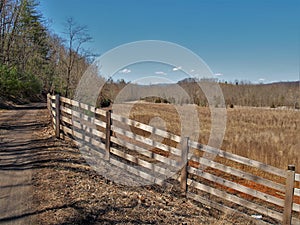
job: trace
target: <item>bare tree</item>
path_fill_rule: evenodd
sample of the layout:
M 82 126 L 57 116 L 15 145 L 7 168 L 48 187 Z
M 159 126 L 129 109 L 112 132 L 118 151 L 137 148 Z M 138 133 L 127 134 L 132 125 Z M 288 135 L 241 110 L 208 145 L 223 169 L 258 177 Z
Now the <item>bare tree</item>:
M 68 97 L 70 93 L 71 77 L 73 71 L 74 73 L 76 64 L 78 66 L 79 61 L 85 60 L 87 56 L 87 52 L 83 47 L 84 44 L 90 42 L 92 39 L 88 33 L 87 26 L 78 25 L 73 19 L 74 18 L 68 18 L 65 25 L 65 29 L 66 29 L 64 33 L 67 37 L 66 41 L 67 55 L 67 59 L 65 60 L 66 70 L 66 79 L 65 96 Z M 79 74 L 75 74 L 77 79 L 78 79 Z M 79 71 L 78 69 L 75 71 Z

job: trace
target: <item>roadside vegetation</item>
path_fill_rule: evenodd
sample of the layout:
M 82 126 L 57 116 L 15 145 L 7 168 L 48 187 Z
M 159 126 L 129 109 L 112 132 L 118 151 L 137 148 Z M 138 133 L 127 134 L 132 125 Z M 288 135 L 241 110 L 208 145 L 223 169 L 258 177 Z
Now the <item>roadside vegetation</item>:
M 88 65 L 88 53 L 82 46 L 91 40 L 87 32 L 87 28 L 78 24 L 71 18 L 67 19 L 65 23 L 65 30 L 60 34 L 56 34 L 50 31 L 45 20 L 42 15 L 38 10 L 38 2 L 34 0 L 0 0 L 0 94 L 2 101 L 7 99 L 13 101 L 19 99 L 28 100 L 41 99 L 41 94 L 49 92 L 58 92 L 70 97 L 81 75 Z

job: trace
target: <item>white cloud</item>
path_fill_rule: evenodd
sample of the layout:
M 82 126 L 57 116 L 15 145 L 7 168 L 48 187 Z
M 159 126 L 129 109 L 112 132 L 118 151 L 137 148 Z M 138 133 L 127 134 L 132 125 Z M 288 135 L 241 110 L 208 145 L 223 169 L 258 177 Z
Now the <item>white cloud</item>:
M 218 76 L 223 76 L 223 74 L 221 73 L 216 73 L 213 75 Z
M 266 80 L 264 78 L 260 78 L 260 79 L 258 80 L 262 82 Z
M 127 74 L 131 72 L 131 70 L 126 68 L 124 68 L 124 69 L 119 71 L 119 73 Z
M 192 73 L 196 71 L 193 69 L 190 70 L 191 74 Z
M 179 67 L 175 67 L 174 66 L 173 71 L 177 71 L 182 69 L 182 67 L 180 65 Z
M 156 72 L 155 73 L 155 74 L 160 75 L 166 75 L 168 74 L 162 71 L 158 71 Z

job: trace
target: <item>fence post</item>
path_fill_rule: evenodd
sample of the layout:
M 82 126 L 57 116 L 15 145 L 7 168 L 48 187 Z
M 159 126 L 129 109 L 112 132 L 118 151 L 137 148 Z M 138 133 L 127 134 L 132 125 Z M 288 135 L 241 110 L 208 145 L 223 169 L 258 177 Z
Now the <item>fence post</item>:
M 47 108 L 50 113 L 51 110 L 51 96 L 49 92 L 47 95 Z
M 181 170 L 180 183 L 181 192 L 182 196 L 186 196 L 187 188 L 187 181 L 188 173 L 187 169 L 188 163 L 188 159 L 189 147 L 188 145 L 189 137 L 184 137 L 181 144 L 182 148 L 181 161 L 181 165 L 183 166 Z
M 292 213 L 293 200 L 294 192 L 295 171 L 295 166 L 293 165 L 289 165 L 288 168 L 286 182 L 285 198 L 284 207 L 283 221 L 283 225 L 291 225 Z
M 58 93 L 55 97 L 55 121 L 56 125 L 55 126 L 56 129 L 55 130 L 56 138 L 60 138 L 60 96 Z
M 112 111 L 111 110 L 107 110 L 109 111 L 106 111 L 106 136 L 105 147 L 106 149 L 105 160 L 109 160 L 110 156 L 111 134 L 111 115 Z

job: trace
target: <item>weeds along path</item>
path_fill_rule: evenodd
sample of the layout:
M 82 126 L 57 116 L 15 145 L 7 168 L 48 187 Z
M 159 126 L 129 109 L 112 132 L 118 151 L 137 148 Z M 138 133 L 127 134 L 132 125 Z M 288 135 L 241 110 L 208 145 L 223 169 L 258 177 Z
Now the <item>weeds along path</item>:
M 135 187 L 123 186 L 105 179 L 94 171 L 85 161 L 76 146 L 69 141 L 56 139 L 53 130 L 50 125 L 50 119 L 47 109 L 38 108 L 45 106 L 40 104 L 35 104 L 13 110 L 0 110 L 0 224 L 18 224 L 22 225 L 33 224 L 61 225 L 86 224 L 193 224 L 237 224 L 250 225 L 254 224 L 241 217 L 223 214 L 210 208 L 181 197 L 177 184 L 172 187 L 154 185 L 142 187 Z
M 32 208 L 33 194 L 32 175 L 34 155 L 38 148 L 40 147 L 43 140 L 37 139 L 34 134 L 40 129 L 46 125 L 44 121 L 39 121 L 39 115 L 43 113 L 44 104 L 38 103 L 18 107 L 13 110 L 4 110 L 0 111 L 0 224 L 31 224 L 30 215 L 33 215 Z

